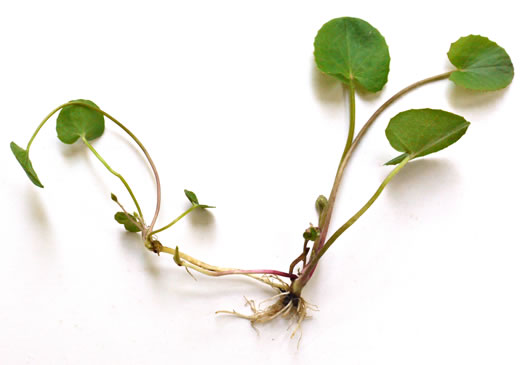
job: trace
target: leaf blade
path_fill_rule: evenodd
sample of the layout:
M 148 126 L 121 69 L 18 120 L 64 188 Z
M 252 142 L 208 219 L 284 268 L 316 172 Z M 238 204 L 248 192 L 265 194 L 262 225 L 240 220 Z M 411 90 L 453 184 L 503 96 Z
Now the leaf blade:
M 37 175 L 35 171 L 29 158 L 29 152 L 20 147 L 16 143 L 12 142 L 10 144 L 10 148 L 18 162 L 24 170 L 26 174 L 33 184 L 40 188 L 44 188 Z
M 191 203 L 193 205 L 198 206 L 199 204 L 198 198 L 197 197 L 195 193 L 189 190 L 185 189 L 184 192 L 186 196 Z
M 333 19 L 323 25 L 318 32 L 314 42 L 314 56 L 317 67 L 323 72 L 348 84 L 354 79 L 369 92 L 376 92 L 382 89 L 387 81 L 389 71 L 390 57 L 387 44 L 384 38 L 378 30 L 365 21 L 357 18 L 344 17 Z
M 441 110 L 429 109 L 414 109 L 399 113 L 391 119 L 389 124 L 386 129 L 385 133 L 392 147 L 403 154 L 385 163 L 391 165 L 400 163 L 408 154 L 412 159 L 440 151 L 458 141 L 465 133 L 470 123 L 461 116 Z
M 457 42 L 452 43 L 447 55 L 451 63 L 458 69 L 450 74 L 449 79 L 455 83 L 468 89 L 483 91 L 492 91 L 504 88 L 510 84 L 514 76 L 514 70 L 512 62 L 506 51 L 496 43 L 485 37 L 478 35 L 468 35 L 470 36 L 460 38 Z
M 77 141 L 80 137 L 84 136 L 88 140 L 92 140 L 101 136 L 104 131 L 104 116 L 99 112 L 90 108 L 79 105 L 68 105 L 61 110 L 57 118 L 56 129 L 58 138 L 64 143 L 71 144 Z M 91 101 L 82 99 L 70 101 L 86 104 L 94 108 L 99 109 L 97 105 Z

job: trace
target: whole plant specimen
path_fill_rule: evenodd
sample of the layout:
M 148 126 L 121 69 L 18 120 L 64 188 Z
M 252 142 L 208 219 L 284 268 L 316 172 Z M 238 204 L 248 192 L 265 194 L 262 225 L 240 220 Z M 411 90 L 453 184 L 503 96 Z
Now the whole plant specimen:
M 195 209 L 214 208 L 199 203 L 197 196 L 191 191 L 184 191 L 192 206 L 172 221 L 161 228 L 155 229 L 161 203 L 161 186 L 158 172 L 147 150 L 134 134 L 122 124 L 89 100 L 75 100 L 61 105 L 55 109 L 41 122 L 24 150 L 13 142 L 10 148 L 29 178 L 36 186 L 43 187 L 29 159 L 29 150 L 40 129 L 59 110 L 56 127 L 58 138 L 66 144 L 71 144 L 80 139 L 110 172 L 121 180 L 133 201 L 137 211 L 130 213 L 125 209 L 114 194 L 110 196 L 122 209 L 115 214 L 115 219 L 131 232 L 139 232 L 146 248 L 157 254 L 166 253 L 172 256 L 177 265 L 211 276 L 244 275 L 269 285 L 277 291 L 276 296 L 267 300 L 271 303 L 264 308 L 257 307 L 253 301 L 247 301 L 253 313 L 245 315 L 232 311 L 220 311 L 216 313 L 228 313 L 251 320 L 252 324 L 266 322 L 280 316 L 290 316 L 298 322 L 292 337 L 306 316 L 311 305 L 302 298 L 302 292 L 314 273 L 324 255 L 337 239 L 361 217 L 377 199 L 390 181 L 412 160 L 441 150 L 460 140 L 470 125 L 463 117 L 446 111 L 431 109 L 413 109 L 399 113 L 390 120 L 385 132 L 390 145 L 401 154 L 385 164 L 395 166 L 364 205 L 329 237 L 328 232 L 337 195 L 345 170 L 359 143 L 370 127 L 389 106 L 407 93 L 429 83 L 449 79 L 460 87 L 480 91 L 492 91 L 504 88 L 512 81 L 514 73 L 512 62 L 505 50 L 487 38 L 477 35 L 462 37 L 451 45 L 447 56 L 455 68 L 413 83 L 393 95 L 377 109 L 354 137 L 356 119 L 355 102 L 356 86 L 373 93 L 383 89 L 389 74 L 390 57 L 387 44 L 380 32 L 364 20 L 348 17 L 332 19 L 322 26 L 315 39 L 314 46 L 315 63 L 320 71 L 341 81 L 348 90 L 350 113 L 348 136 L 336 173 L 329 197 L 319 196 L 315 204 L 319 215 L 317 226 L 310 225 L 303 233 L 300 255 L 291 262 L 288 271 L 265 269 L 245 270 L 212 266 L 183 253 L 178 247 L 172 248 L 163 245 L 158 239 L 157 234 L 169 228 Z M 157 194 L 156 209 L 151 222 L 147 225 L 139 204 L 127 181 L 108 164 L 89 142 L 103 135 L 105 118 L 111 120 L 134 140 L 146 157 L 155 177 Z

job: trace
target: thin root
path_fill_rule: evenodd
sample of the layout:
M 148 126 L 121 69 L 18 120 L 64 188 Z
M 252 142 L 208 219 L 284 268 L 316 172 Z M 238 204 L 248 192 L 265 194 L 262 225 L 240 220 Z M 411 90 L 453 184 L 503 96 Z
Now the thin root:
M 267 306 L 261 307 L 261 305 L 257 306 L 253 300 L 249 300 L 245 298 L 247 304 L 250 308 L 253 314 L 249 315 L 240 313 L 234 310 L 230 311 L 217 311 L 216 314 L 229 314 L 241 318 L 249 320 L 256 331 L 259 332 L 254 325 L 268 322 L 280 317 L 294 321 L 296 325 L 291 334 L 292 339 L 301 327 L 302 322 L 309 317 L 308 314 L 308 310 L 318 310 L 316 306 L 310 304 L 303 299 L 292 294 L 288 291 L 285 291 L 278 294 L 261 302 L 261 304 L 274 300 L 277 300 L 272 304 Z M 294 324 L 292 323 L 289 329 Z

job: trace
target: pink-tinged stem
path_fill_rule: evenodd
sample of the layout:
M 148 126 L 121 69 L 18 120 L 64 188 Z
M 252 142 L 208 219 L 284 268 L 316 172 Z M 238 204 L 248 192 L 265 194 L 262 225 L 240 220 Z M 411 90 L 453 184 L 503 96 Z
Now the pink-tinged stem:
M 238 274 L 261 274 L 272 275 L 290 278 L 290 279 L 294 280 L 298 278 L 298 276 L 297 275 L 279 271 L 275 270 L 231 270 L 227 271 L 221 271 L 215 272 L 214 276 L 220 276 Z

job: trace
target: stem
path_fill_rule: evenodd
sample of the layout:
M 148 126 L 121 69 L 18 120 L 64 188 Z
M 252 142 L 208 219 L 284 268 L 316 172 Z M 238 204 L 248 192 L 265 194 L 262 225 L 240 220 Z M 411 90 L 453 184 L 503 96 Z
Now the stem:
M 111 173 L 120 179 L 122 183 L 123 183 L 134 202 L 139 214 L 142 219 L 143 215 L 140 207 L 138 202 L 135 197 L 135 196 L 127 182 L 123 177 L 123 176 L 111 168 L 109 165 L 86 139 L 85 136 L 80 137 L 86 145 L 93 153 L 98 159 L 109 171 Z
M 320 223 L 320 237 L 314 244 L 310 262 L 323 247 L 326 239 L 337 194 L 342 178 L 344 170 L 359 143 L 374 122 L 391 104 L 409 92 L 419 87 L 432 82 L 442 80 L 448 78 L 453 71 L 449 71 L 416 82 L 404 88 L 390 98 L 378 108 L 361 129 L 347 151 L 346 149 L 339 164 L 336 175 L 327 205 L 321 216 Z M 309 273 L 310 278 L 315 270 L 315 266 Z M 304 281 L 304 287 L 309 278 Z
M 281 289 L 286 291 L 290 288 L 283 282 L 279 283 L 272 281 L 268 278 L 263 276 L 257 276 L 256 274 L 280 276 L 296 279 L 296 275 L 291 274 L 275 270 L 243 270 L 213 266 L 200 261 L 184 253 L 169 247 L 163 246 L 160 252 L 166 253 L 174 256 L 178 252 L 178 256 L 180 257 L 182 266 L 193 269 L 205 275 L 217 277 L 227 275 L 244 275 L 264 283 L 273 287 Z
M 325 244 L 318 253 L 314 255 L 305 269 L 303 275 L 294 283 L 294 287 L 296 286 L 302 289 L 308 280 L 309 273 L 314 271 L 317 263 L 320 259 L 337 239 L 341 235 L 363 215 L 378 198 L 386 186 L 392 179 L 409 161 L 414 156 L 408 155 L 390 173 L 384 180 L 376 191 L 372 196 L 357 213 L 356 213 L 345 223 L 327 240 Z
M 161 196 L 161 190 L 160 179 L 155 165 L 147 150 L 137 137 L 127 128 L 121 123 L 113 117 L 100 109 L 84 103 L 74 101 L 63 104 L 56 108 L 44 118 L 45 119 L 41 122 L 32 136 L 28 144 L 26 149 L 28 153 L 31 145 L 36 136 L 45 123 L 48 121 L 51 116 L 64 107 L 72 105 L 78 105 L 99 112 L 113 122 L 131 137 L 143 152 L 149 163 L 155 177 L 157 194 L 157 199 L 155 212 L 152 221 L 147 230 L 146 237 L 152 231 L 160 212 Z
M 169 228 L 172 226 L 188 214 L 198 207 L 197 205 L 192 205 L 192 207 L 187 210 L 170 223 L 167 225 L 150 233 L 149 236 L 156 234 Z

